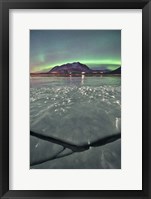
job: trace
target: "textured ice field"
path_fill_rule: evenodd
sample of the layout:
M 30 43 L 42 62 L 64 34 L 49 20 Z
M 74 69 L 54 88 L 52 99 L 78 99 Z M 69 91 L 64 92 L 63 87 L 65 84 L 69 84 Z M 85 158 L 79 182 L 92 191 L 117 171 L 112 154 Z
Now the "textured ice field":
M 31 131 L 38 134 L 30 135 L 30 160 L 31 168 L 37 168 L 50 169 L 48 168 L 68 169 L 72 168 L 87 169 L 111 168 L 118 169 L 121 165 L 121 149 L 120 138 L 116 142 L 113 137 L 121 133 L 121 79 L 119 76 L 107 77 L 82 77 L 50 77 L 38 78 L 40 77 L 31 78 L 30 89 L 30 127 Z M 104 142 L 100 141 L 108 136 L 108 141 Z M 86 146 L 83 149 L 75 147 L 81 147 Z

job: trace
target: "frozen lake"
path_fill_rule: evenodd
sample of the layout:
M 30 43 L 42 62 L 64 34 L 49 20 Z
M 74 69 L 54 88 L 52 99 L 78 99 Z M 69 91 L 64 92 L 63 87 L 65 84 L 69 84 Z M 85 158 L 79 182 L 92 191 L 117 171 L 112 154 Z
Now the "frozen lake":
M 30 137 L 30 160 L 31 168 L 40 169 L 119 169 L 121 166 L 121 144 L 120 140 L 121 126 L 121 77 L 117 76 L 87 77 L 83 76 L 81 77 L 32 77 L 30 81 L 30 129 L 33 133 Z M 107 139 L 103 141 L 102 139 Z

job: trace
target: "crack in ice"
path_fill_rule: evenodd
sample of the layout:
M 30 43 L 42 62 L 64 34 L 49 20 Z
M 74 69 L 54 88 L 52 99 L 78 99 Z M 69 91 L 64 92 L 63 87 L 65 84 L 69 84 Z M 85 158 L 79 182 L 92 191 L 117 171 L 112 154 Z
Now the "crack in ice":
M 58 139 L 48 136 L 44 135 L 31 131 L 30 130 L 30 135 L 49 142 L 57 144 L 63 146 L 63 149 L 57 153 L 54 157 L 50 158 L 45 159 L 47 160 L 37 161 L 31 164 L 31 166 L 33 166 L 44 163 L 45 162 L 59 158 L 61 158 L 72 154 L 76 152 L 82 152 L 92 148 L 93 147 L 97 147 L 105 145 L 115 141 L 121 138 L 121 133 L 118 133 L 113 135 L 107 136 L 103 138 L 96 140 L 98 141 L 88 142 L 87 144 L 81 145 L 75 145 L 71 143 L 64 141 L 60 139 Z M 66 148 L 67 148 L 73 151 L 69 154 L 65 154 L 61 156 L 58 157 L 58 155 L 62 153 Z

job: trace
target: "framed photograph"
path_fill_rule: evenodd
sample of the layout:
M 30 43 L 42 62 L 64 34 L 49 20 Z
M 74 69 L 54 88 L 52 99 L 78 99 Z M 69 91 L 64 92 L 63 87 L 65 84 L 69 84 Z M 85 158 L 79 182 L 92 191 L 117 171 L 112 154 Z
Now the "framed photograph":
M 1 1 L 1 41 L 2 45 L 1 62 L 1 108 L 2 112 L 1 119 L 1 162 L 1 198 L 59 198 L 63 197 L 76 198 L 113 198 L 131 198 L 135 197 L 150 198 L 150 171 L 149 164 L 150 160 L 149 107 L 149 90 L 150 60 L 149 56 L 150 44 L 150 14 L 151 4 L 149 0 L 143 1 L 139 0 L 105 1 L 80 1 L 22 0 Z
M 121 169 L 121 145 L 120 141 L 121 135 L 121 47 L 121 30 L 89 30 L 70 29 L 66 30 L 30 30 L 30 122 L 30 169 Z M 40 51 L 36 50 L 38 44 Z M 103 155 L 98 158 L 98 153 Z M 44 53 L 40 53 L 43 47 Z

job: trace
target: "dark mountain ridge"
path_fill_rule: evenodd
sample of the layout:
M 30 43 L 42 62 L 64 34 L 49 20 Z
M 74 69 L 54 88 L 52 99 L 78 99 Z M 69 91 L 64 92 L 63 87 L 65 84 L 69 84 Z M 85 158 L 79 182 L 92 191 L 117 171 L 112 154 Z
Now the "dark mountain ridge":
M 84 72 L 89 73 L 93 70 L 89 69 L 89 67 L 84 64 L 82 64 L 79 62 L 72 62 L 74 63 L 70 63 L 64 64 L 60 66 L 56 66 L 49 71 L 48 73 L 56 73 L 54 72 L 58 73 L 57 72 L 62 74 L 63 72 L 63 74 L 66 73 L 73 73 Z
M 120 67 L 115 70 L 110 72 L 110 74 L 121 74 L 121 67 Z
M 99 70 L 91 69 L 86 65 L 79 62 L 72 62 L 74 63 L 69 63 L 58 66 L 53 67 L 50 71 L 41 73 L 31 73 L 31 76 L 52 76 L 66 76 L 73 75 L 78 76 L 82 74 L 84 74 L 88 76 L 102 75 L 120 75 L 121 73 L 121 67 L 118 68 L 112 71 L 107 70 L 109 69 L 105 69 Z
M 94 74 L 92 73 L 97 74 L 95 73 L 101 74 L 99 73 L 108 74 L 121 74 L 121 67 L 118 68 L 112 71 L 106 70 L 108 69 L 96 70 L 90 69 L 88 66 L 79 62 L 72 62 L 74 63 L 69 63 L 58 66 L 53 67 L 48 73 L 52 74 L 56 73 L 63 74 L 71 74 L 78 73 L 76 74 L 80 73 L 85 72 L 83 73 Z

